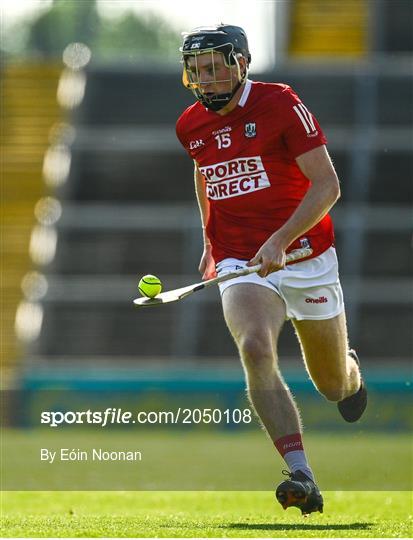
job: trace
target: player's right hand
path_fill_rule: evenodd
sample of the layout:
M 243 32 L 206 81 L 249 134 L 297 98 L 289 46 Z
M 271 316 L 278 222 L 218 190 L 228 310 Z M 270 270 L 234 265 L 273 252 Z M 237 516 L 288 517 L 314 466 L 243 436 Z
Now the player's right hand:
M 253 266 L 261 263 L 261 269 L 256 273 L 261 277 L 265 277 L 269 274 L 285 267 L 286 261 L 286 248 L 278 239 L 275 232 L 260 248 L 252 259 L 248 261 L 247 266 Z
M 205 244 L 204 249 L 198 269 L 202 276 L 202 279 L 205 280 L 214 278 L 216 275 L 215 262 L 212 256 L 212 246 L 209 244 Z

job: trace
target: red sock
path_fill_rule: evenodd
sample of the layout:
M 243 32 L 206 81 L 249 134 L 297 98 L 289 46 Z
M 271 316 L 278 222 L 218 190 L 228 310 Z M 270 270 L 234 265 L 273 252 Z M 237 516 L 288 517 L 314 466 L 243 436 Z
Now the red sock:
M 293 472 L 300 470 L 313 480 L 314 480 L 314 475 L 308 463 L 304 450 L 301 434 L 299 432 L 294 434 L 289 434 L 274 441 L 275 446 L 287 464 L 292 473 Z
M 298 450 L 305 451 L 302 442 L 302 438 L 300 433 L 293 434 L 287 435 L 278 439 L 274 441 L 274 444 L 280 454 L 284 458 L 285 454 L 292 451 Z

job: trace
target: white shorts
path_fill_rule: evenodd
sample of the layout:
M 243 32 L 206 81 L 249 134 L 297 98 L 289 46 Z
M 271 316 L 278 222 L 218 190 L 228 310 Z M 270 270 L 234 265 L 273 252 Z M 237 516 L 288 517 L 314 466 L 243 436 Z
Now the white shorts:
M 221 296 L 228 287 L 243 283 L 252 283 L 266 287 L 276 292 L 285 301 L 287 318 L 302 320 L 306 319 L 313 320 L 330 319 L 341 313 L 344 309 L 343 295 L 338 274 L 338 263 L 335 249 L 331 247 L 319 256 L 306 261 L 291 264 L 282 269 L 263 278 L 256 273 L 229 280 L 219 285 Z M 227 258 L 218 263 L 216 267 L 218 276 L 228 273 L 245 266 L 247 261 L 231 258 Z

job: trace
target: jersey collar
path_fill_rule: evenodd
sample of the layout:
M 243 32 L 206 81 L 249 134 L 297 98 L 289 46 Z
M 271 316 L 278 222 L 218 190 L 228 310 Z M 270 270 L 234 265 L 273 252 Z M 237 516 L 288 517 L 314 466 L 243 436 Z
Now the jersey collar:
M 252 87 L 252 81 L 248 79 L 247 79 L 244 87 L 243 92 L 240 99 L 237 106 L 244 107 L 246 103 Z

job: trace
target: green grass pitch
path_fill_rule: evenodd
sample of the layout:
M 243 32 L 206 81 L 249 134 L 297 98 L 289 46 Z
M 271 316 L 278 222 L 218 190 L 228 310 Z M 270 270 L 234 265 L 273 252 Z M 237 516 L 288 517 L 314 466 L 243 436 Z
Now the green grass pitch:
M 137 437 L 134 431 L 94 436 L 94 443 L 124 447 L 133 440 L 145 440 L 147 460 L 148 478 L 166 478 L 169 486 L 157 491 L 126 491 L 120 468 L 114 468 L 110 477 L 110 469 L 105 464 L 102 484 L 99 491 L 54 491 L 3 491 L 1 503 L 3 537 L 264 537 L 411 537 L 413 508 L 411 486 L 411 439 L 407 433 L 316 433 L 306 435 L 306 447 L 324 495 L 325 503 L 324 514 L 314 514 L 304 519 L 298 509 L 283 510 L 270 490 L 282 479 L 281 468 L 285 467 L 262 432 L 256 431 L 236 434 L 219 433 L 155 434 L 143 438 L 143 431 Z M 36 464 L 34 458 L 30 461 L 28 441 L 34 445 L 66 442 L 61 436 L 22 430 L 4 432 L 12 447 L 3 451 L 3 461 L 8 469 L 16 472 L 9 481 L 10 489 L 23 489 L 18 482 L 33 474 Z M 245 476 L 251 486 L 255 478 L 263 475 L 258 484 L 270 486 L 256 491 L 218 491 L 225 485 L 235 486 L 238 475 Z M 194 491 L 214 488 L 182 487 L 182 476 L 189 468 L 193 485 L 200 486 L 214 483 L 215 491 Z M 90 437 L 68 430 L 68 436 L 80 446 L 87 443 Z M 62 490 L 64 469 L 56 469 L 57 487 Z M 129 472 L 131 489 L 136 489 L 136 478 Z M 73 473 L 90 473 L 88 464 L 86 469 L 74 469 Z M 237 456 L 236 451 L 240 446 L 248 452 Z M 164 449 L 173 460 L 165 460 Z M 210 454 L 214 458 L 207 467 Z M 207 454 L 199 453 L 206 448 Z M 117 476 L 123 481 L 116 483 Z
M 410 537 L 412 533 L 412 501 L 410 492 L 325 492 L 325 513 L 303 518 L 297 509 L 282 510 L 270 492 L 4 492 L 2 498 L 2 536 L 8 537 L 236 537 Z

